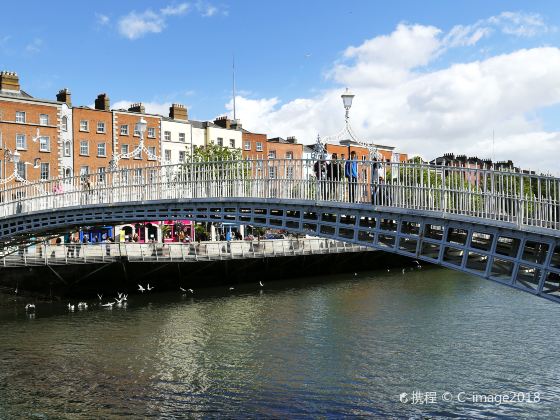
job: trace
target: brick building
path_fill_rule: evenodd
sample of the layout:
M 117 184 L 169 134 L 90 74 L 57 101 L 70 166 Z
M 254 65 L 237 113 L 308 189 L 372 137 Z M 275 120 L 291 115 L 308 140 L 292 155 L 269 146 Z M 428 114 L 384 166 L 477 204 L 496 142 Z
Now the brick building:
M 60 160 L 59 149 L 60 119 L 61 105 L 54 101 L 37 99 L 20 89 L 19 78 L 16 73 L 3 71 L 0 75 L 0 178 L 5 179 L 10 178 L 16 169 L 20 178 L 33 181 L 55 177 L 59 175 Z M 19 181 L 13 180 L 8 182 L 8 186 L 17 185 Z M 15 163 L 19 156 L 19 163 Z

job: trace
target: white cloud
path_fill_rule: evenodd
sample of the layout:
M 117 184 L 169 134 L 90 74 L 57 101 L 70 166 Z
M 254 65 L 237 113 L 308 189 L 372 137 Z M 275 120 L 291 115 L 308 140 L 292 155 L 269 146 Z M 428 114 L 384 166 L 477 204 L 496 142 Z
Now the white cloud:
M 211 4 L 207 2 L 202 0 L 198 0 L 195 5 L 196 8 L 200 14 L 204 17 L 211 17 L 220 14 L 224 16 L 228 15 L 227 9 L 223 6 L 218 7 Z
M 99 13 L 95 13 L 96 21 L 96 23 L 100 26 L 105 26 L 109 24 L 110 20 L 110 18 L 106 15 Z
M 541 108 L 560 103 L 560 49 L 551 47 L 524 49 L 476 61 L 454 64 L 431 72 L 426 66 L 452 46 L 474 45 L 481 37 L 489 35 L 482 28 L 456 27 L 446 34 L 431 26 L 400 24 L 393 33 L 368 40 L 358 46 L 346 49 L 341 62 L 334 63 L 328 74 L 331 79 L 341 85 L 310 98 L 300 98 L 284 103 L 277 98 L 251 98 L 240 96 L 236 99 L 237 114 L 246 129 L 281 136 L 295 135 L 303 144 L 311 144 L 319 132 L 322 136 L 336 134 L 344 125 L 344 112 L 340 96 L 343 86 L 349 86 L 356 95 L 351 112 L 352 126 L 361 138 L 371 139 L 378 143 L 396 146 L 398 150 L 432 159 L 446 152 L 462 153 L 480 157 L 492 157 L 492 131 L 495 130 L 495 160 L 511 159 L 522 166 L 557 171 L 557 153 L 560 148 L 560 133 L 543 131 L 541 122 L 531 117 Z M 225 106 L 231 111 L 231 102 Z
M 549 32 L 556 31 L 555 27 L 547 24 L 541 15 L 534 13 L 527 13 L 506 11 L 498 15 L 486 19 L 482 19 L 471 25 L 457 25 L 450 30 L 443 40 L 444 45 L 449 47 L 466 46 L 471 46 L 475 44 L 483 38 L 487 37 L 494 32 L 500 32 L 507 35 L 511 35 L 521 37 L 532 37 Z
M 140 13 L 133 11 L 121 18 L 118 23 L 118 29 L 121 34 L 127 38 L 133 40 L 141 37 L 149 33 L 160 33 L 166 26 L 166 18 L 169 16 L 176 16 L 184 14 L 190 9 L 187 3 L 182 3 L 174 6 L 168 6 L 157 11 L 153 11 L 150 9 Z
M 32 42 L 28 43 L 25 47 L 25 52 L 28 54 L 35 54 L 41 51 L 42 48 L 44 44 L 43 40 L 39 38 L 34 38 Z

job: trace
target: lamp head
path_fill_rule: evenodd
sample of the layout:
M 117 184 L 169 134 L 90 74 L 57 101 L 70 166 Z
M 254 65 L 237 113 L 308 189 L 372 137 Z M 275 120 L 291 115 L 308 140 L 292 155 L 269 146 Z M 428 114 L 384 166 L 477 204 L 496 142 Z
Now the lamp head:
M 350 92 L 349 91 L 347 87 L 346 90 L 341 96 L 343 103 L 345 109 L 348 110 L 351 108 L 353 99 L 355 95 Z
M 147 122 L 142 116 L 141 118 L 137 124 L 138 124 L 138 129 L 141 135 L 143 135 L 146 130 L 147 126 Z

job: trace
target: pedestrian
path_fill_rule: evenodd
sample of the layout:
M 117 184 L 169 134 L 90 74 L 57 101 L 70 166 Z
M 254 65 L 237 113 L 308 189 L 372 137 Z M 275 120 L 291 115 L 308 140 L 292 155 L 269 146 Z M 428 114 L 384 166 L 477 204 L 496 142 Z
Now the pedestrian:
M 355 202 L 358 178 L 358 172 L 356 152 L 355 151 L 351 151 L 349 160 L 345 163 L 345 175 L 347 179 L 348 183 L 349 191 L 349 202 Z
M 77 259 L 78 258 L 80 257 L 81 243 L 79 237 L 80 236 L 75 236 L 73 240 L 75 244 L 75 250 Z
M 329 199 L 339 200 L 339 181 L 340 183 L 342 169 L 339 161 L 337 153 L 333 153 L 330 161 L 327 165 L 327 177 L 330 181 L 330 194 Z
M 373 205 L 377 205 L 379 200 L 380 182 L 380 177 L 379 172 L 381 167 L 381 163 L 375 158 L 371 163 L 371 201 Z
M 325 155 L 321 154 L 318 158 L 314 165 L 314 171 L 316 178 L 318 182 L 318 188 L 317 195 L 319 199 L 323 200 L 325 197 L 325 184 L 327 180 L 327 175 L 326 166 Z
M 67 258 L 73 258 L 74 256 L 74 245 L 73 243 L 74 239 L 72 235 L 69 235 L 68 237 L 68 241 L 66 246 L 67 248 L 67 252 L 66 254 Z

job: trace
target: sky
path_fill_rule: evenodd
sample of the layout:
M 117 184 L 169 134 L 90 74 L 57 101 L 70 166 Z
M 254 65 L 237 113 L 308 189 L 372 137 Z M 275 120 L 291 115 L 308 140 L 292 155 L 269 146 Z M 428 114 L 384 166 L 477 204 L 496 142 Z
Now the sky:
M 245 129 L 274 136 L 296 136 L 301 143 L 312 144 L 317 136 L 333 136 L 344 127 L 344 111 L 340 95 L 347 87 L 356 95 L 350 113 L 351 128 L 361 140 L 395 146 L 397 151 L 432 159 L 447 152 L 514 162 L 523 167 L 560 175 L 560 118 L 560 8 L 555 1 L 388 1 L 187 1 L 58 1 L 55 8 L 50 2 L 22 0 L 3 4 L 3 23 L 0 27 L 0 69 L 18 72 L 22 88 L 35 97 L 53 99 L 60 88 L 70 88 L 74 105 L 92 105 L 97 94 L 107 92 L 114 108 L 123 108 L 134 102 L 144 102 L 148 111 L 167 115 L 170 103 L 185 103 L 192 119 L 211 120 L 220 115 L 232 115 L 232 63 L 235 56 L 236 112 Z

